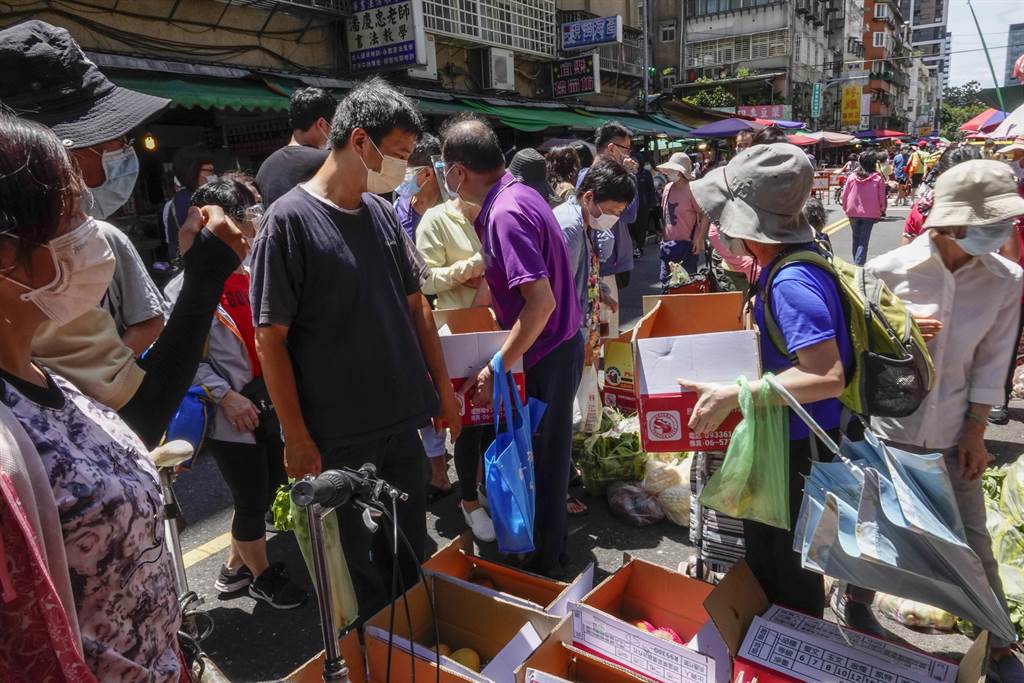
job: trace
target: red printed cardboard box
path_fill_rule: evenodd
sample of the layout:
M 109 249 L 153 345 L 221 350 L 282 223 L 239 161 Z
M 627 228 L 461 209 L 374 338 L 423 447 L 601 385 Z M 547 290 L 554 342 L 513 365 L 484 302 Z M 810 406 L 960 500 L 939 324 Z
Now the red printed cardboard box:
M 491 310 L 485 307 L 473 307 L 464 309 L 448 309 L 433 311 L 447 367 L 453 386 L 457 392 L 468 378 L 470 382 L 501 348 L 509 333 L 500 329 Z M 457 393 L 462 410 L 463 426 L 492 424 L 494 417 L 491 408 L 475 407 L 465 399 L 465 395 Z M 525 402 L 525 374 L 520 361 L 511 370 L 521 397 Z
M 632 332 L 626 332 L 616 339 L 609 339 L 604 342 L 604 351 L 603 366 L 604 370 L 603 395 L 603 404 L 617 409 L 625 413 L 633 413 L 637 411 L 637 396 L 635 382 L 634 361 L 632 347 Z
M 698 396 L 694 393 L 683 391 L 677 382 L 679 378 L 711 383 L 732 383 L 741 375 L 753 380 L 761 375 L 757 332 L 744 327 L 742 293 L 728 293 L 645 297 L 645 314 L 631 334 L 642 445 L 646 452 L 669 452 L 703 450 L 724 450 L 741 415 L 737 412 L 729 416 L 715 433 L 707 435 L 693 434 L 687 426 Z

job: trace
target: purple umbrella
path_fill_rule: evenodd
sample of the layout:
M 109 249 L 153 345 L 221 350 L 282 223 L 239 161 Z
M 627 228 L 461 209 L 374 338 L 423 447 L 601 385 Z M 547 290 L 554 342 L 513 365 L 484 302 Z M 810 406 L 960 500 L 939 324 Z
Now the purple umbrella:
M 691 137 L 714 138 L 730 138 L 741 132 L 747 131 L 754 132 L 762 130 L 765 126 L 754 121 L 736 118 L 730 118 L 713 122 L 694 129 L 690 133 Z

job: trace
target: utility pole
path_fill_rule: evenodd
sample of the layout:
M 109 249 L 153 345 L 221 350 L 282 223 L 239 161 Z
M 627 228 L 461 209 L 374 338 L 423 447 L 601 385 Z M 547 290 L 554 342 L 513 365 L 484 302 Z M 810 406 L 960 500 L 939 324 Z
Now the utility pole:
M 650 61 L 649 56 L 649 7 L 651 0 L 642 0 L 641 11 L 642 37 L 642 87 L 640 108 L 641 112 L 647 112 L 649 89 L 649 65 Z
M 967 0 L 967 5 L 971 12 L 988 64 L 1001 110 L 1006 110 L 1000 86 L 996 76 L 992 61 L 987 46 L 985 39 L 972 4 L 971 0 Z

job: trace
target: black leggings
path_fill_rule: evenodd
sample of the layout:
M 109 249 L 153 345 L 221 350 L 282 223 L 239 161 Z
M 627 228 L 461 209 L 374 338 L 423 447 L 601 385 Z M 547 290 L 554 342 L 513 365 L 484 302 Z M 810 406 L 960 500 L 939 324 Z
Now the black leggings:
M 796 525 L 803 497 L 804 479 L 809 473 L 812 460 L 811 442 L 809 438 L 789 441 L 790 499 L 790 511 L 791 531 L 748 520 L 743 520 L 746 561 L 771 602 L 821 618 L 824 612 L 825 602 L 823 576 L 801 567 L 801 555 L 794 551 L 794 534 L 792 530 Z M 818 458 L 830 460 L 831 454 L 819 440 L 817 447 Z M 839 442 L 839 429 L 827 432 L 834 441 Z
M 461 496 L 463 501 L 474 502 L 478 500 L 477 481 L 482 454 L 494 439 L 494 428 L 490 425 L 465 427 L 454 445 L 454 460 L 460 487 Z
M 239 443 L 208 439 L 207 446 L 217 464 L 223 478 L 231 491 L 234 504 L 234 513 L 231 532 L 234 539 L 243 542 L 259 540 L 265 536 L 265 514 L 272 502 L 277 488 L 287 480 L 283 464 L 283 445 L 279 439 L 271 443 Z

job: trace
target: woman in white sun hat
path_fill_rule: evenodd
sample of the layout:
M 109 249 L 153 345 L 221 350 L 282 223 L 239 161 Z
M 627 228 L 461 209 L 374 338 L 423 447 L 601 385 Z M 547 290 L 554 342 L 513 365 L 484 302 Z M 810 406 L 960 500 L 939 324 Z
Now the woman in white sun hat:
M 660 252 L 661 263 L 660 274 L 661 285 L 665 286 L 669 277 L 669 263 L 680 263 L 689 275 L 695 274 L 703 251 L 709 225 L 709 220 L 697 203 L 690 188 L 690 182 L 696 178 L 688 155 L 682 152 L 673 154 L 667 162 L 656 167 L 672 181 L 662 191 L 662 210 L 664 229 Z

